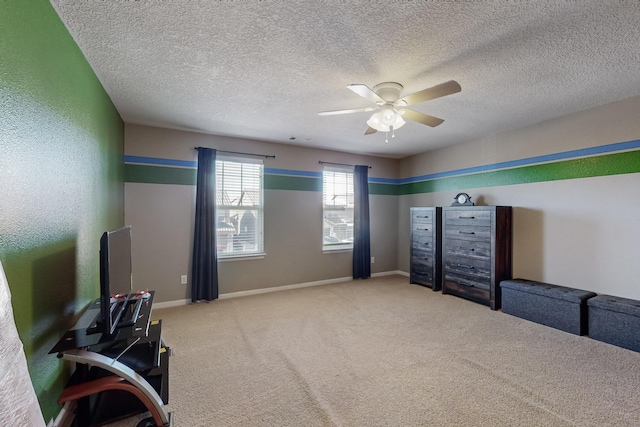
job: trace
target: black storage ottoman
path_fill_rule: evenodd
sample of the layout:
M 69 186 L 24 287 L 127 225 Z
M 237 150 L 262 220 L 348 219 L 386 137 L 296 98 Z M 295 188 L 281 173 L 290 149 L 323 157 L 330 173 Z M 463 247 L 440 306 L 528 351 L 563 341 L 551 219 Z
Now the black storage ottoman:
M 502 295 L 502 311 L 508 314 L 574 334 L 579 335 L 585 335 L 589 326 L 587 318 L 588 314 L 587 300 L 597 295 L 593 292 L 523 279 L 501 281 Z
M 640 301 L 620 297 L 605 295 L 599 295 L 588 301 L 589 321 L 589 337 L 593 339 L 635 351 L 640 353 Z

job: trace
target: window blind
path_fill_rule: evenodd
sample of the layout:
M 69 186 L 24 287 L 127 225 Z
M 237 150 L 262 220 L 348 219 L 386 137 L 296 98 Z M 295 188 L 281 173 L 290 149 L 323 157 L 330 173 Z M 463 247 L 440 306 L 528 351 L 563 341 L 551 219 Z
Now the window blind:
M 225 157 L 219 157 L 216 161 L 216 197 L 217 219 L 216 229 L 217 237 L 217 253 L 220 258 L 263 253 L 263 212 L 264 208 L 263 193 L 263 165 L 261 160 L 249 159 L 237 159 Z
M 343 249 L 352 248 L 353 242 L 353 224 L 354 206 L 353 173 L 350 169 L 328 167 L 323 170 L 323 249 Z

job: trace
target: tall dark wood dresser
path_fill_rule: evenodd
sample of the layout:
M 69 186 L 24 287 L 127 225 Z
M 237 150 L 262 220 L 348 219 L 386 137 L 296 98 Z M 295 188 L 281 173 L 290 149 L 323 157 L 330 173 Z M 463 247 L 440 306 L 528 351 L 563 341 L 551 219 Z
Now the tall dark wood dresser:
M 508 206 L 452 206 L 442 208 L 443 245 L 442 254 L 442 294 L 452 294 L 487 305 L 493 310 L 501 309 L 501 294 L 500 281 L 512 278 L 512 208 Z
M 441 222 L 442 208 L 438 207 L 410 207 L 410 213 L 411 235 L 410 258 L 410 283 L 413 283 L 432 288 L 433 291 L 440 291 L 442 279 L 441 276 Z

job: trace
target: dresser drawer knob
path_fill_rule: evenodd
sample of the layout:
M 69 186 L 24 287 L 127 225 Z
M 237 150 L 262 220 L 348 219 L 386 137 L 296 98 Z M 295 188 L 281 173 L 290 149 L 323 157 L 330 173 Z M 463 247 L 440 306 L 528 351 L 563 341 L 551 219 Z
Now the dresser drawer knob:
M 457 267 L 463 268 L 471 270 L 474 270 L 475 269 L 474 266 L 467 265 L 461 264 L 457 264 Z
M 475 219 L 475 217 L 473 216 L 459 216 L 459 219 Z
M 464 234 L 473 235 L 476 233 L 472 231 L 471 232 L 461 231 L 460 231 L 459 230 L 459 234 Z

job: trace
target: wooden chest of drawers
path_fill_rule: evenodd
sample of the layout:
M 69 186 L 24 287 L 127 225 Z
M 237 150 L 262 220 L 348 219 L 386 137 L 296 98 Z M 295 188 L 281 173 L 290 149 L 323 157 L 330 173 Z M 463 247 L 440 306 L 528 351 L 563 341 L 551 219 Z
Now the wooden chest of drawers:
M 438 207 L 410 207 L 411 225 L 410 268 L 410 283 L 413 283 L 429 287 L 436 291 L 440 290 L 442 281 L 441 274 L 441 216 L 442 208 Z
M 511 279 L 512 259 L 512 208 L 507 206 L 454 206 L 443 208 L 442 219 L 443 236 L 442 263 L 442 293 L 457 295 L 489 306 L 493 311 L 501 308 L 501 289 L 499 284 L 502 280 Z

